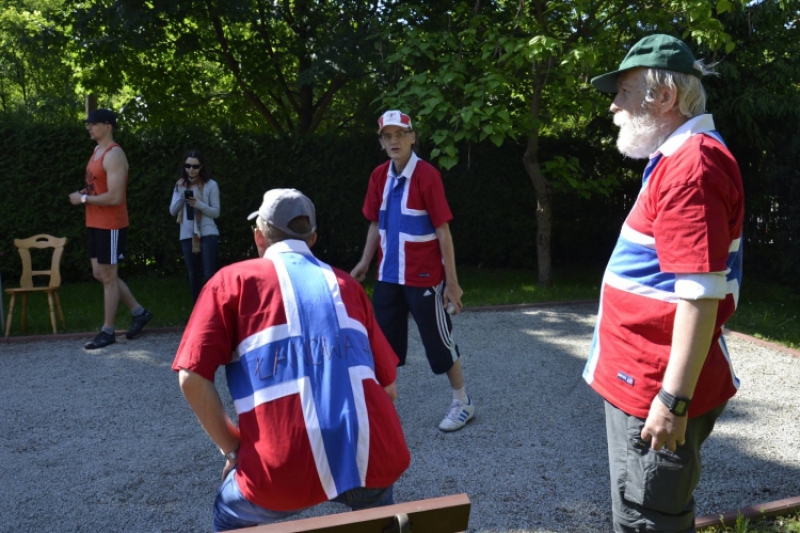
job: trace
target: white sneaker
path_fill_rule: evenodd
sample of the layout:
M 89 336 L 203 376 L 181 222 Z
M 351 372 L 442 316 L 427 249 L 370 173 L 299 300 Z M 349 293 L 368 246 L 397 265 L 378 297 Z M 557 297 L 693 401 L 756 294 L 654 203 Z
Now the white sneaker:
M 450 432 L 458 430 L 464 427 L 468 421 L 472 419 L 474 415 L 475 409 L 474 405 L 468 395 L 468 404 L 464 404 L 459 400 L 453 399 L 448 412 L 445 417 L 439 425 L 440 431 Z

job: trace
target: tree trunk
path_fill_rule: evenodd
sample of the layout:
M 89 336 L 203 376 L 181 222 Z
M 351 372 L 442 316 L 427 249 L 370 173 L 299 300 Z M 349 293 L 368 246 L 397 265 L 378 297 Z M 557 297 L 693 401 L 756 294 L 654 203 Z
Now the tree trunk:
M 553 282 L 552 273 L 551 246 L 552 220 L 552 195 L 553 191 L 551 183 L 547 180 L 541 171 L 538 159 L 538 131 L 528 137 L 527 146 L 524 158 L 524 166 L 534 186 L 537 203 L 536 213 L 537 227 L 537 234 L 536 243 L 537 249 L 538 281 L 541 286 L 551 286 Z
M 85 109 L 87 117 L 92 111 L 97 109 L 98 104 L 97 100 L 97 96 L 94 94 L 87 94 L 85 97 Z
M 526 150 L 523 160 L 525 168 L 534 187 L 537 201 L 536 217 L 537 221 L 537 247 L 538 281 L 541 286 L 551 286 L 553 282 L 552 273 L 551 246 L 552 220 L 552 202 L 553 188 L 542 172 L 539 163 L 539 130 L 537 126 L 528 136 Z M 541 74 L 536 74 L 533 93 L 530 106 L 531 114 L 534 120 L 538 122 L 541 109 L 541 98 L 544 80 Z
M 305 83 L 299 87 L 299 100 L 298 119 L 296 131 L 302 135 L 313 133 L 310 129 L 313 122 L 314 114 L 314 86 L 309 83 Z M 306 55 L 299 57 L 298 78 L 302 78 L 305 73 L 311 70 L 312 65 L 311 58 Z

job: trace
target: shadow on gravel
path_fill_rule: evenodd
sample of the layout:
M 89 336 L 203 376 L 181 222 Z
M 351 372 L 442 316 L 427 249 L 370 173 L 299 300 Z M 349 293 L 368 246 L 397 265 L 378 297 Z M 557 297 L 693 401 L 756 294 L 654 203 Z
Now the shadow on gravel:
M 211 507 L 223 462 L 182 398 L 170 365 L 180 339 L 175 333 L 124 341 L 98 352 L 84 352 L 81 340 L 0 346 L 0 532 L 99 531 L 154 532 L 211 530 Z M 448 435 L 436 429 L 451 400 L 445 376 L 432 376 L 413 326 L 408 365 L 399 369 L 397 406 L 412 455 L 412 465 L 395 487 L 398 502 L 466 492 L 473 502 L 470 532 L 606 532 L 610 523 L 607 463 L 602 402 L 580 378 L 591 338 L 594 306 L 578 306 L 495 313 L 469 313 L 456 317 L 454 335 L 461 350 L 468 391 L 477 407 L 476 418 L 464 430 Z M 704 478 L 696 494 L 700 515 L 800 494 L 800 456 L 796 423 L 800 409 L 796 392 L 800 361 L 739 340 L 729 342 L 743 385 L 739 396 L 732 401 L 706 448 Z M 308 516 L 345 510 L 333 503 L 303 513 Z M 222 371 L 216 377 L 223 397 L 227 398 Z

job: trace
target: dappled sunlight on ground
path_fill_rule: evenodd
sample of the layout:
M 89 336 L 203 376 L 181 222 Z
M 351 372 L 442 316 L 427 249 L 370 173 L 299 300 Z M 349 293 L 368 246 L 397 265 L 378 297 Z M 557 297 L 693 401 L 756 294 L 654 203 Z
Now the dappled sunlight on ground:
M 465 314 L 454 317 L 454 337 L 461 351 L 467 390 L 476 406 L 475 419 L 462 431 L 446 435 L 436 428 L 452 399 L 446 377 L 432 375 L 412 322 L 407 366 L 398 369 L 398 409 L 412 457 L 411 467 L 395 485 L 395 499 L 402 502 L 466 492 L 472 501 L 470 532 L 553 533 L 607 532 L 610 528 L 610 503 L 603 403 L 581 378 L 592 334 L 596 304 Z M 6 484 L 13 472 L 26 472 L 15 478 L 15 491 L 0 500 L 4 532 L 50 531 L 52 516 L 58 516 L 60 530 L 153 532 L 210 530 L 211 506 L 223 465 L 218 450 L 213 446 L 183 399 L 170 366 L 181 335 L 149 333 L 91 353 L 81 349 L 87 338 L 0 346 L 4 365 L 0 375 L 0 483 Z M 728 343 L 742 386 L 704 449 L 704 475 L 696 494 L 699 515 L 800 495 L 800 429 L 796 422 L 800 417 L 800 359 L 730 337 Z M 301 513 L 303 517 L 346 510 L 334 503 Z M 215 379 L 229 412 L 233 413 L 221 368 Z

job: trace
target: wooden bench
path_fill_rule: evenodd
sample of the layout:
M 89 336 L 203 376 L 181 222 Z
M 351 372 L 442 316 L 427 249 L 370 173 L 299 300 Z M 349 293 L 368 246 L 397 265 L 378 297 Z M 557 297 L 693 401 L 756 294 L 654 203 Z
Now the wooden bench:
M 454 533 L 467 531 L 471 503 L 466 494 L 449 496 L 398 504 L 365 510 L 342 513 L 237 530 L 237 532 L 256 533 L 410 533 Z

